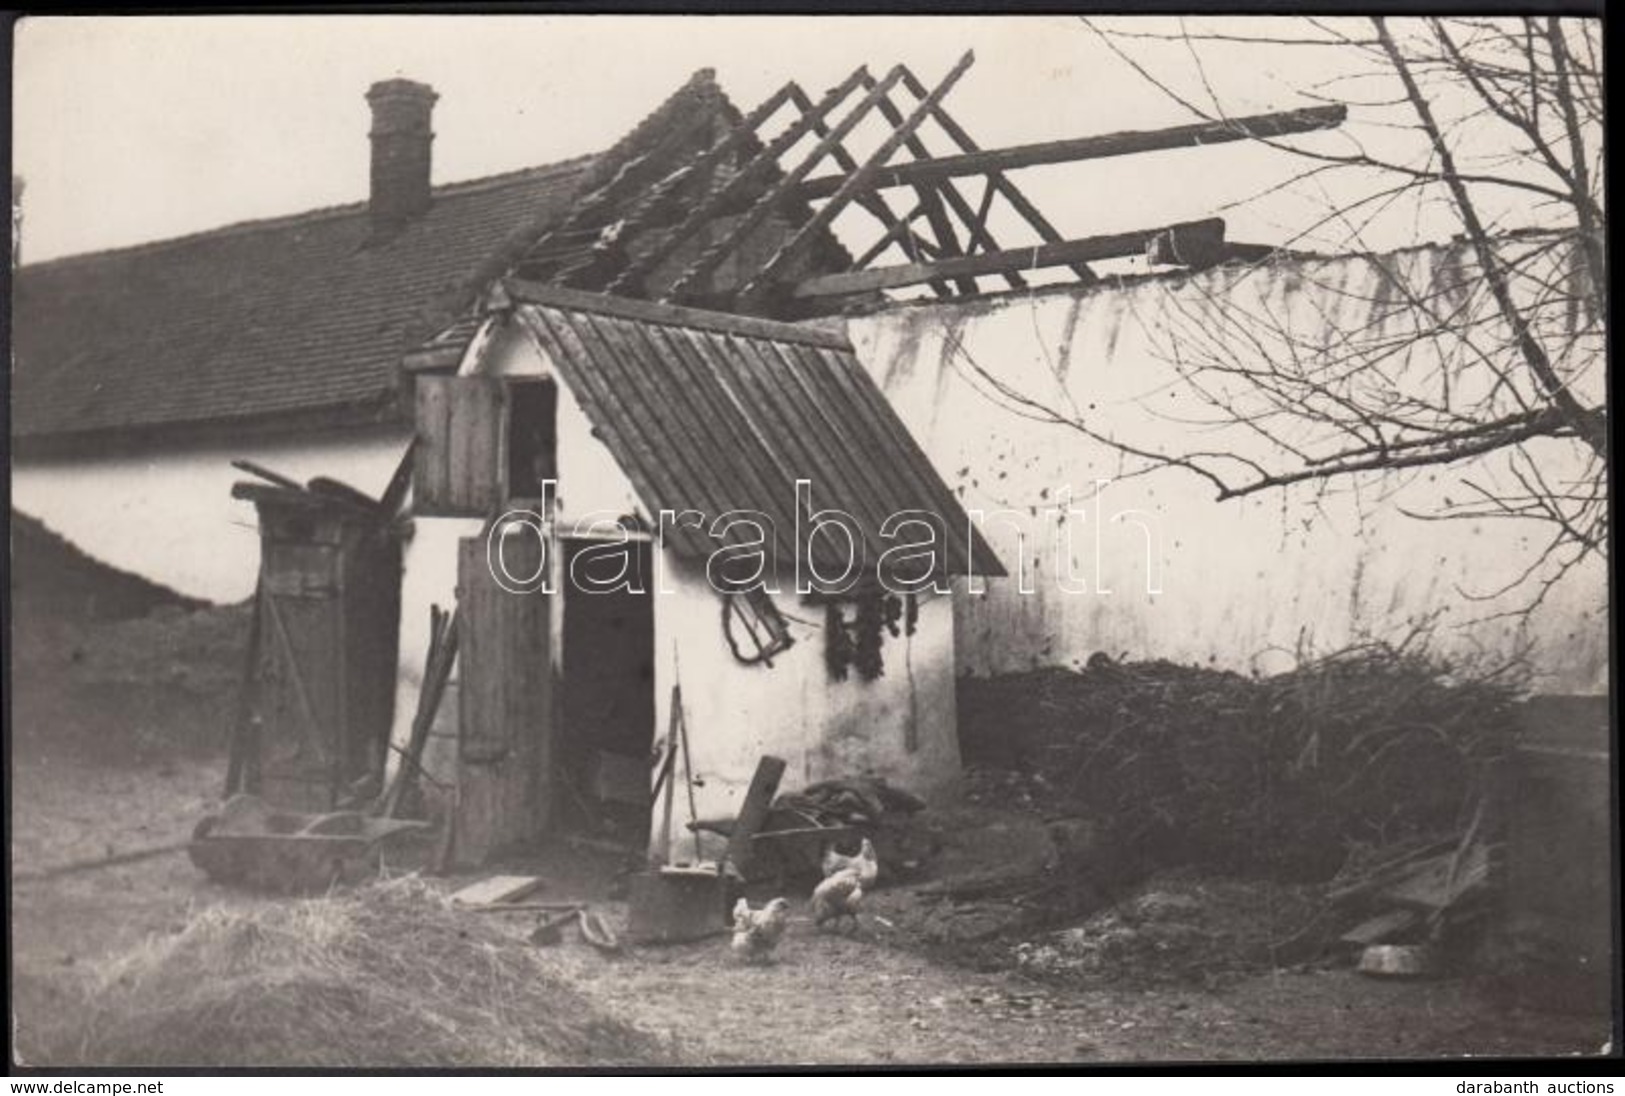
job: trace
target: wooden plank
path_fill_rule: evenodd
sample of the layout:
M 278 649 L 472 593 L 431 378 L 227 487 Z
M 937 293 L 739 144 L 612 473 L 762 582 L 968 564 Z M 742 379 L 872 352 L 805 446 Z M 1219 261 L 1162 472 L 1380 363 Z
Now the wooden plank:
M 818 418 L 821 433 L 833 440 L 832 450 L 848 458 L 868 481 L 858 485 L 860 496 L 877 498 L 876 535 L 895 510 L 888 502 L 907 500 L 924 510 L 930 501 L 899 465 L 896 450 L 883 446 L 884 433 L 862 428 L 825 364 L 813 351 L 790 347 L 774 347 L 776 351 L 787 359 L 785 371 Z M 946 528 L 948 518 L 943 514 L 944 552 L 951 543 L 951 531 Z M 882 552 L 891 545 L 881 538 L 875 551 Z M 899 424 L 895 430 L 907 429 Z
M 787 355 L 788 350 L 769 343 L 755 343 L 748 346 L 752 360 L 760 363 L 764 389 L 794 420 L 793 432 L 812 455 L 811 462 L 803 466 L 802 475 L 811 481 L 813 506 L 840 507 L 855 516 L 864 534 L 862 544 L 856 547 L 869 557 L 862 562 L 873 565 L 886 544 L 878 538 L 880 528 L 891 512 L 884 498 L 878 497 L 872 481 L 883 476 L 882 470 L 851 458 L 858 450 L 858 442 L 816 397 L 816 390 L 807 386 L 802 362 Z
M 504 394 L 500 378 L 477 375 L 452 378 L 450 466 L 448 472 L 450 501 L 463 514 L 482 516 L 493 514 L 501 501 L 506 478 L 501 453 L 505 422 Z
M 493 906 L 499 904 L 516 902 L 534 893 L 545 885 L 545 881 L 541 876 L 494 875 L 465 886 L 452 894 L 451 900 L 454 904 L 466 906 Z
M 671 366 L 664 360 L 670 352 L 653 340 L 667 341 L 675 334 L 669 331 L 652 331 L 644 326 L 611 319 L 581 316 L 575 327 L 603 369 L 608 385 L 624 394 L 619 403 L 632 422 L 631 429 L 641 437 L 666 439 L 661 448 L 669 453 L 666 471 L 675 476 L 683 493 L 667 497 L 678 499 L 682 506 L 698 509 L 710 520 L 730 508 L 726 495 L 730 485 L 729 467 L 714 450 L 684 387 L 675 383 Z M 748 540 L 743 533 L 730 530 L 724 534 L 721 543 L 740 544 Z
M 816 327 L 659 302 L 619 297 L 516 279 L 508 279 L 502 284 L 516 302 L 617 317 L 657 324 L 800 343 L 842 350 L 852 350 L 851 342 L 842 334 Z
M 858 86 L 867 69 L 860 67 L 827 93 L 812 110 L 806 112 L 764 148 L 716 192 L 697 204 L 671 234 L 642 257 L 631 262 L 617 280 L 614 288 L 624 290 L 635 280 L 651 272 L 746 191 L 747 187 L 767 177 L 777 167 L 778 159 L 833 110 Z
M 553 677 L 548 671 L 551 598 L 543 593 L 513 594 L 499 586 L 488 568 L 484 537 L 471 537 L 460 540 L 458 584 L 461 649 L 458 783 L 452 861 L 462 866 L 482 863 L 503 850 L 536 838 L 546 827 L 551 783 Z M 507 556 L 516 572 L 526 573 L 540 559 L 541 545 L 529 535 L 515 539 Z
M 912 245 L 904 245 L 905 254 L 913 261 L 919 261 L 919 237 L 909 229 L 909 225 L 926 211 L 922 203 L 915 206 L 906 214 L 896 220 L 883 236 L 854 261 L 852 269 L 862 269 L 895 243 L 899 243 L 905 234 L 911 239 Z
M 665 485 L 661 498 L 666 505 L 699 509 L 709 520 L 728 507 L 717 493 L 722 487 L 715 473 L 707 471 L 708 446 L 702 436 L 688 432 L 687 417 L 671 402 L 680 398 L 669 381 L 669 368 L 657 358 L 646 360 L 634 325 L 587 315 L 563 317 L 563 323 L 577 339 L 603 385 L 606 403 L 616 408 L 651 480 Z M 739 543 L 744 539 L 741 533 L 726 533 L 724 542 Z M 692 530 L 694 536 L 714 548 L 708 534 Z M 650 400 L 648 393 L 659 393 Z
M 300 492 L 305 490 L 304 485 L 295 480 L 267 468 L 252 461 L 244 459 L 232 460 L 230 466 L 249 473 L 277 486 Z
M 782 519 L 794 513 L 794 498 L 782 498 L 786 472 L 765 467 L 762 463 L 764 440 L 751 432 L 743 406 L 723 375 L 699 348 L 699 337 L 689 330 L 665 331 L 666 360 L 672 371 L 673 379 L 692 396 L 709 423 L 726 435 L 734 482 L 743 486 L 751 498 L 772 500 L 783 499 L 781 506 L 767 512 L 774 525 L 772 530 L 780 562 L 794 560 L 796 551 L 794 529 Z
M 380 498 L 379 507 L 386 516 L 393 517 L 399 510 L 411 486 L 417 441 L 415 436 L 408 444 L 395 471 Z
M 973 561 L 965 554 L 976 550 L 994 567 L 978 572 L 987 575 L 1004 575 L 1002 567 L 974 529 L 967 528 L 971 541 L 962 543 L 959 537 L 953 535 L 952 518 L 965 514 L 960 503 L 941 478 L 913 435 L 900 421 L 874 381 L 851 356 L 820 353 L 825 369 L 821 376 L 832 379 L 837 389 L 846 399 L 851 414 L 866 422 L 867 428 L 874 436 L 891 438 L 905 457 L 908 478 L 921 486 L 931 498 L 934 508 L 950 526 L 951 539 L 945 547 L 954 573 L 969 573 Z
M 705 277 L 744 239 L 757 229 L 787 198 L 797 184 L 874 109 L 881 97 L 902 79 L 901 66 L 895 66 L 860 102 L 818 142 L 803 161 L 791 170 L 759 199 L 726 236 L 717 241 L 691 263 L 666 293 L 664 300 L 679 300 Z
M 1214 219 L 1154 229 L 1072 240 L 919 264 L 909 264 L 814 277 L 798 284 L 793 292 L 797 298 L 805 298 L 870 292 L 915 284 L 935 278 L 960 274 L 989 274 L 1011 269 L 1025 270 L 1141 254 L 1152 239 L 1165 232 L 1211 232 L 1216 228 L 1222 234 L 1223 221 Z
M 911 186 L 927 180 L 940 180 L 1049 164 L 1073 162 L 1255 139 L 1269 139 L 1341 126 L 1347 115 L 1347 107 L 1335 104 L 1143 131 L 1125 131 L 979 151 L 899 164 L 879 172 L 872 181 L 877 188 Z M 797 198 L 810 199 L 837 194 L 847 179 L 833 175 L 806 180 L 793 188 Z
M 254 595 L 238 700 L 229 747 L 225 797 L 251 790 L 256 776 L 258 744 L 255 738 L 255 711 L 260 675 L 261 641 L 263 622 L 263 600 L 266 595 L 262 584 L 257 584 Z
M 565 314 L 553 310 L 530 306 L 519 310 L 521 321 L 555 362 L 592 425 L 615 454 L 641 500 L 652 514 L 667 506 L 679 509 L 683 506 L 681 487 L 665 477 L 665 465 L 619 411 L 619 397 L 607 387 L 606 381 Z M 709 540 L 690 529 L 678 526 L 670 531 L 673 543 L 690 554 L 706 555 L 710 550 Z
M 267 647 L 275 654 L 263 664 L 260 793 L 268 802 L 295 810 L 332 810 L 338 791 L 334 778 L 339 748 L 340 713 L 333 669 L 338 663 L 335 621 L 339 602 L 334 597 L 278 597 L 267 582 L 264 609 Z
M 926 207 L 934 231 L 943 247 L 941 254 L 962 254 L 941 205 L 944 197 L 972 233 L 965 251 L 975 250 L 978 238 L 971 211 L 951 183 L 943 183 L 940 196 L 937 189 L 929 186 L 915 187 L 919 202 Z M 880 105 L 880 110 L 894 127 L 903 126 L 905 118 L 888 97 Z M 911 133 L 904 145 L 917 160 L 929 158 L 928 150 L 915 132 Z M 961 294 L 974 294 L 977 288 L 974 279 L 960 279 L 954 284 Z M 1020 288 L 1026 283 L 1014 272 L 1005 274 L 1005 281 L 1013 288 Z M 983 224 L 982 229 L 984 250 L 998 250 Z M 919 91 L 914 93 L 917 99 L 925 99 L 926 93 Z M 942 109 L 939 103 L 930 109 L 934 113 Z M 905 70 L 905 85 L 912 73 Z M 877 189 L 872 195 L 880 199 L 880 193 Z M 854 264 L 856 268 L 867 264 Z
M 892 210 L 882 194 L 874 192 L 861 195 L 855 201 L 882 222 L 886 230 L 883 242 L 879 249 L 852 264 L 852 269 L 860 269 L 894 241 L 906 235 L 908 242 L 903 248 L 911 261 L 918 261 L 920 252 L 928 242 L 912 229 L 915 213 L 899 218 Z M 830 152 L 843 172 L 856 171 L 860 165 L 847 151 L 843 143 L 837 141 Z M 891 117 L 895 112 L 888 97 L 880 100 L 877 106 L 896 125 L 900 119 Z M 941 297 L 951 296 L 951 290 L 946 282 L 933 283 L 933 291 Z M 828 136 L 829 128 L 821 122 L 813 128 L 820 138 Z M 866 88 L 872 88 L 876 82 L 866 74 L 861 79 Z M 811 105 L 798 99 L 797 106 L 805 112 Z
M 844 481 L 822 489 L 818 485 L 819 478 L 837 470 L 808 432 L 804 406 L 792 398 L 777 374 L 783 366 L 763 356 L 761 348 L 741 339 L 727 347 L 731 378 L 740 385 L 762 426 L 775 434 L 771 450 L 782 453 L 788 465 L 781 490 L 793 493 L 796 478 L 812 480 L 811 506 L 815 509 L 837 507 L 852 491 Z M 816 538 L 814 554 L 826 572 L 833 566 L 844 570 L 849 558 L 826 544 L 826 538 Z M 857 524 L 855 549 L 873 554 L 876 543 L 861 514 L 854 514 Z M 820 490 L 827 496 L 820 503 Z
M 1000 172 L 990 171 L 987 176 L 989 183 L 1028 223 L 1044 242 L 1058 242 L 1064 238 L 1023 193 Z M 933 118 L 954 143 L 966 152 L 979 152 L 978 145 L 945 108 L 939 105 L 933 112 Z M 925 88 L 912 71 L 905 66 L 904 87 L 917 98 L 925 96 Z M 1098 280 L 1088 266 L 1080 263 L 1069 266 L 1082 283 L 1088 284 Z M 989 238 L 985 251 L 1000 250 Z
M 783 759 L 769 755 L 760 758 L 730 836 L 726 856 L 742 874 L 746 873 L 752 856 L 752 839 L 766 821 L 773 800 L 787 766 Z
M 431 643 L 423 680 L 406 750 L 395 779 L 383 801 L 383 817 L 395 817 L 406 789 L 420 773 L 422 756 L 427 743 L 458 653 L 459 616 L 455 609 L 448 617 L 431 605 Z
M 448 516 L 450 512 L 445 508 L 449 505 L 450 433 L 451 377 L 424 375 L 414 379 L 414 410 L 415 437 L 412 480 L 414 487 L 413 511 L 425 516 Z
M 1369 919 L 1343 933 L 1339 939 L 1343 943 L 1363 947 L 1382 942 L 1417 925 L 1421 920 L 1421 916 L 1412 910 L 1399 909 L 1385 912 Z
M 875 150 L 857 171 L 849 174 L 829 199 L 767 263 L 743 289 L 741 298 L 748 300 L 757 295 L 794 261 L 819 234 L 828 229 L 834 218 L 858 194 L 870 188 L 872 181 L 888 160 L 931 113 L 974 62 L 974 51 L 967 50 L 939 84 Z M 889 86 L 878 86 L 870 95 L 883 99 L 889 91 Z

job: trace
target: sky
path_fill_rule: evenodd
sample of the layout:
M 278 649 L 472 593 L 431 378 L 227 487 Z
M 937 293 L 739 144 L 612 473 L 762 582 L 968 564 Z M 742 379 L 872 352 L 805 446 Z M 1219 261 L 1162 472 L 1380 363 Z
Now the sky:
M 1193 116 L 1143 80 L 1080 19 L 1069 17 L 932 17 L 522 16 L 32 17 L 19 23 L 14 64 L 14 174 L 24 177 L 22 251 L 26 262 L 174 236 L 231 223 L 359 200 L 366 195 L 369 116 L 363 93 L 372 82 L 399 75 L 431 83 L 441 95 L 435 110 L 434 180 L 441 184 L 595 152 L 613 142 L 700 67 L 714 67 L 725 93 L 747 110 L 792 77 L 815 97 L 862 63 L 878 75 L 901 60 L 931 85 L 969 48 L 977 60 L 946 101 L 956 117 L 984 148 L 1188 122 Z M 1022 171 L 1014 179 L 1068 237 L 1141 228 L 1223 213 L 1232 239 L 1280 243 L 1314 220 L 1323 203 L 1318 193 L 1287 191 L 1240 207 L 1234 204 L 1291 177 L 1303 166 L 1279 151 L 1240 144 Z M 1178 84 L 1214 80 L 1233 114 L 1309 105 L 1305 91 L 1342 63 L 1327 50 L 1216 46 L 1199 72 L 1180 46 L 1135 42 L 1135 54 Z M 1395 217 L 1375 242 L 1390 247 L 1450 233 L 1448 219 L 1418 220 Z M 1248 21 L 1248 29 L 1293 27 L 1294 20 Z M 1336 142 L 1341 135 L 1324 133 L 1304 140 Z

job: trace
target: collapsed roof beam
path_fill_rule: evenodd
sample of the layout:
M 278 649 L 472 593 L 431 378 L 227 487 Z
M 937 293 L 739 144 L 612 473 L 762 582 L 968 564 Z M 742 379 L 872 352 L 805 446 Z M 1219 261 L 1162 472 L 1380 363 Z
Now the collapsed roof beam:
M 1192 265 L 1202 265 L 1223 258 L 1224 221 L 1220 219 L 1209 219 L 1153 229 L 1064 241 L 983 254 L 961 256 L 930 263 L 915 263 L 813 277 L 794 286 L 793 297 L 810 298 L 866 293 L 907 286 L 940 278 L 967 275 L 999 274 L 1009 270 L 1026 270 L 1141 255 L 1156 241 L 1168 241 L 1164 250 Z
M 872 183 L 877 187 L 911 186 L 927 180 L 939 180 L 1049 164 L 1091 160 L 1134 154 L 1255 139 L 1265 139 L 1334 128 L 1345 120 L 1348 108 L 1338 104 L 1146 131 L 1130 131 L 1060 140 L 902 163 L 879 172 Z M 847 179 L 831 175 L 808 180 L 796 187 L 796 196 L 809 199 L 835 194 Z

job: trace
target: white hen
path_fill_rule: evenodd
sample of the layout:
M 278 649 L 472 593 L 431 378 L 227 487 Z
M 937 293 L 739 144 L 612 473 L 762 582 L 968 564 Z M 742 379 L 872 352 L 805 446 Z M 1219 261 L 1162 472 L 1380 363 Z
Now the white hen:
M 811 905 L 815 927 L 820 927 L 829 922 L 835 922 L 838 926 L 843 918 L 850 918 L 854 928 L 858 926 L 857 912 L 864 893 L 862 881 L 856 869 L 845 869 L 837 872 L 824 879 L 815 889 L 811 898 Z
M 878 859 L 873 845 L 868 838 L 864 838 L 861 843 L 859 853 L 854 856 L 841 854 L 832 846 L 825 851 L 822 862 L 822 875 L 828 878 L 842 871 L 855 871 L 863 887 L 872 889 L 878 877 L 879 869 Z
M 765 960 L 776 947 L 788 923 L 789 902 L 783 898 L 774 898 L 760 910 L 752 910 L 745 898 L 740 897 L 733 910 L 734 928 L 731 946 L 734 952 L 749 961 Z

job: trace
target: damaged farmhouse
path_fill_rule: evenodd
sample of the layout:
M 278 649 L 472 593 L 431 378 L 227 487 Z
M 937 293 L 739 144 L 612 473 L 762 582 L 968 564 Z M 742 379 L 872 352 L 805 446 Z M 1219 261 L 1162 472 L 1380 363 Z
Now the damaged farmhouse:
M 1594 996 L 1614 956 L 1607 906 L 1609 623 L 1602 526 L 1580 531 L 1573 561 L 1503 513 L 1467 513 L 1457 473 L 1520 500 L 1484 440 L 1511 435 L 1550 482 L 1607 510 L 1600 456 L 1575 445 L 1606 425 L 1600 298 L 1542 296 L 1587 281 L 1588 235 L 1563 227 L 1335 255 L 1232 239 L 1218 214 L 1071 236 L 1017 182 L 1027 170 L 1102 161 L 1200 166 L 1210 148 L 1336 136 L 1351 110 L 1327 105 L 984 148 L 945 106 L 976 60 L 968 51 L 929 83 L 908 66 L 855 71 L 819 95 L 792 81 L 745 110 L 702 68 L 603 152 L 484 178 L 433 184 L 437 91 L 399 76 L 369 88 L 367 200 L 19 267 L 15 276 L 13 506 L 96 558 L 204 602 L 251 604 L 221 800 L 189 842 L 196 865 L 224 882 L 310 890 L 416 834 L 427 875 L 509 871 L 540 848 L 607 849 L 638 864 L 624 928 L 498 875 L 476 903 L 542 911 L 533 943 L 558 942 L 560 911 L 596 947 L 696 939 L 733 927 L 735 952 L 765 963 L 801 931 L 864 924 L 863 890 L 902 884 L 971 906 L 1019 876 L 1011 907 L 1119 901 L 1158 870 L 1204 862 L 1327 889 L 1315 916 L 1266 950 L 1280 968 L 1342 949 L 1347 967 L 1437 959 L 1491 921 L 1528 930 Z M 1010 853 L 1011 868 L 933 877 L 953 839 L 905 819 L 1021 800 L 1046 851 Z M 1470 367 L 1515 312 L 1566 357 L 1498 384 Z M 1255 789 L 1213 805 L 1249 779 L 1310 821 L 1269 830 Z M 1360 368 L 1298 381 L 1259 363 L 1337 360 Z M 822 877 L 805 915 L 760 887 Z M 1324 465 L 1393 475 L 1369 491 L 1318 473 Z M 1405 676 L 1415 720 L 1364 672 Z M 1466 400 L 1479 420 L 1465 429 L 1431 402 L 1444 375 L 1443 403 Z M 1060 961 L 1055 943 L 1010 952 L 1032 971 Z M 1471 726 L 1481 714 L 1519 729 L 1492 747 Z M 1480 667 L 1517 664 L 1531 675 L 1521 692 Z M 1584 846 L 1562 871 L 1542 861 L 1542 846 Z M 992 787 L 986 772 L 1006 763 L 1035 775 Z M 1312 706 L 1342 688 L 1348 711 Z

